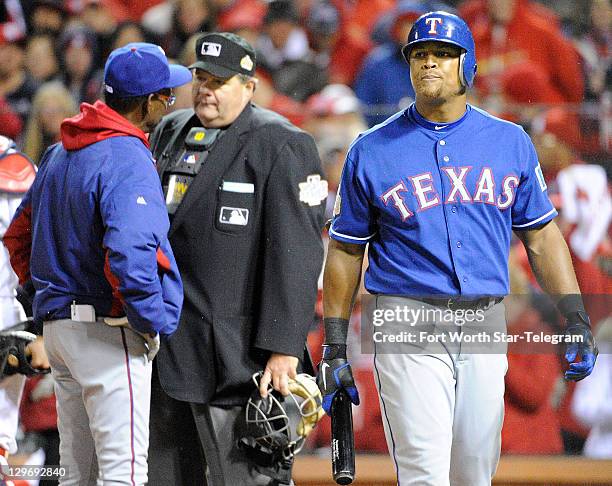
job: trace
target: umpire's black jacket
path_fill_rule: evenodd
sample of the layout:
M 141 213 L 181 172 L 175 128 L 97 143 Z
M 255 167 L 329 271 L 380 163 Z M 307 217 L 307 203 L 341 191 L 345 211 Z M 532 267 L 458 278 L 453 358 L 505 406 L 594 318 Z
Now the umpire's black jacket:
M 250 375 L 264 368 L 271 351 L 302 357 L 308 330 L 313 321 L 318 279 L 323 261 L 322 232 L 325 200 L 312 206 L 299 199 L 307 194 L 307 176 L 323 176 L 318 154 L 313 138 L 277 114 L 253 105 L 248 105 L 217 142 L 190 186 L 172 220 L 169 237 L 184 284 L 185 299 L 178 331 L 163 344 L 157 358 L 160 381 L 165 391 L 173 398 L 184 401 L 222 405 L 242 404 L 254 388 Z M 151 137 L 151 146 L 161 176 L 169 168 L 171 158 L 177 156 L 191 126 L 202 126 L 192 109 L 178 111 L 164 118 Z M 248 220 L 245 226 L 223 223 L 221 213 L 223 207 L 248 209 Z M 253 192 L 233 192 L 222 190 L 224 182 L 253 183 Z

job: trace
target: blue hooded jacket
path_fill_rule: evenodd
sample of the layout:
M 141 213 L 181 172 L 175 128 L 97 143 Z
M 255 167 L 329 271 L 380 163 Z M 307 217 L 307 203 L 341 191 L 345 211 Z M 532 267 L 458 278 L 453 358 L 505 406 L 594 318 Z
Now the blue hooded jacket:
M 11 255 L 11 263 L 22 284 L 31 279 L 36 290 L 34 302 L 34 318 L 45 321 L 70 317 L 71 302 L 94 305 L 97 316 L 126 316 L 132 327 L 141 332 L 158 332 L 163 335 L 171 335 L 177 328 L 183 297 L 182 283 L 167 237 L 169 221 L 161 187 L 145 134 L 99 100 L 94 105 L 82 104 L 80 115 L 62 122 L 62 142 L 49 148 L 42 159 L 36 179 L 20 205 L 3 240 Z

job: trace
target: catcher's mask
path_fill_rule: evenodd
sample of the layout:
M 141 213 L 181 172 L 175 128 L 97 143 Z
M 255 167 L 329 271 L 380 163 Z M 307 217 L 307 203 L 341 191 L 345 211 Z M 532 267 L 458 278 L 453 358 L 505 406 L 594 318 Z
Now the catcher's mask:
M 272 384 L 268 385 L 268 393 L 266 398 L 261 397 L 259 391 L 259 383 L 262 373 L 258 372 L 252 378 L 256 388 L 251 395 L 247 403 L 245 411 L 246 427 L 246 436 L 240 440 L 241 446 L 248 451 L 255 461 L 261 465 L 268 466 L 280 463 L 291 463 L 294 457 L 303 447 L 305 439 L 323 415 L 321 394 L 313 377 L 307 374 L 300 374 L 294 379 L 289 382 L 289 395 L 283 396 L 272 388 Z

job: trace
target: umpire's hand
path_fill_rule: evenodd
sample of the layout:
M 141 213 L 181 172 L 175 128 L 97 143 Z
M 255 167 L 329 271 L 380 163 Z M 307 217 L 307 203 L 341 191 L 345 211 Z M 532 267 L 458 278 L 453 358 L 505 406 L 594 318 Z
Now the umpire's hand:
M 272 353 L 268 361 L 260 381 L 259 391 L 262 398 L 266 398 L 269 383 L 271 382 L 274 389 L 286 397 L 289 393 L 289 379 L 295 379 L 297 375 L 297 367 L 299 361 L 297 357 L 276 353 Z
M 566 337 L 576 337 L 579 342 L 567 344 L 565 357 L 569 364 L 569 369 L 565 373 L 565 380 L 579 381 L 590 375 L 594 367 L 598 353 L 594 340 L 590 326 L 590 321 L 588 315 L 583 312 L 576 312 L 575 314 L 567 318 L 566 329 Z M 580 356 L 581 361 L 575 361 L 578 356 Z
M 322 394 L 322 407 L 328 415 L 330 414 L 332 403 L 337 391 L 344 388 L 348 394 L 353 404 L 358 405 L 360 403 L 358 390 L 355 384 L 351 368 L 346 356 L 346 345 L 332 344 L 323 345 L 323 358 L 319 366 L 319 372 L 317 376 L 317 384 Z

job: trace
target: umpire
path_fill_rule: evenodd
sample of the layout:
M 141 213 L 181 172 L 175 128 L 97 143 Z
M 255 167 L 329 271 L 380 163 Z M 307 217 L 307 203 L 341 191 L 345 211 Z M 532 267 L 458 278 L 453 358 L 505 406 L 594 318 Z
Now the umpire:
M 308 372 L 311 365 L 305 349 L 306 335 L 313 320 L 317 286 L 323 258 L 321 235 L 327 189 L 314 140 L 280 116 L 250 103 L 256 87 L 254 49 L 243 38 L 230 33 L 203 34 L 196 43 L 197 62 L 193 63 L 193 109 L 177 111 L 163 119 L 151 138 L 171 220 L 169 236 L 183 280 L 185 295 L 180 330 L 163 344 L 158 356 L 152 396 L 150 458 L 150 485 L 201 485 L 206 473 L 208 486 L 291 484 L 291 469 L 278 464 L 264 466 L 236 444 L 244 432 L 243 407 L 253 388 L 251 374 L 263 370 L 262 391 L 271 382 L 276 390 L 288 394 L 287 382 L 303 364 Z

